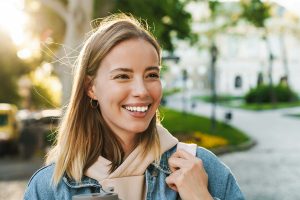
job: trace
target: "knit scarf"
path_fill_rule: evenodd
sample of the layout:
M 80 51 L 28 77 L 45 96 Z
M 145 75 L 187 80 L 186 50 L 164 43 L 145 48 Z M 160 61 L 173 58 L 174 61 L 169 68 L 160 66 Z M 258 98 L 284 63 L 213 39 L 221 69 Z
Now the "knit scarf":
M 100 185 L 104 188 L 114 188 L 114 192 L 118 194 L 119 198 L 123 200 L 138 200 L 145 199 L 145 172 L 147 168 L 155 159 L 154 153 L 148 153 L 147 155 L 143 155 L 143 147 L 140 145 L 134 149 L 124 161 L 116 170 L 109 174 L 109 172 L 111 161 L 108 160 L 101 156 L 99 156 L 98 160 L 90 167 L 86 171 L 85 175 L 98 181 Z M 171 148 L 177 144 L 178 140 L 169 133 L 165 128 L 160 125 L 157 125 L 157 129 L 159 137 L 160 143 L 161 153 L 163 153 Z

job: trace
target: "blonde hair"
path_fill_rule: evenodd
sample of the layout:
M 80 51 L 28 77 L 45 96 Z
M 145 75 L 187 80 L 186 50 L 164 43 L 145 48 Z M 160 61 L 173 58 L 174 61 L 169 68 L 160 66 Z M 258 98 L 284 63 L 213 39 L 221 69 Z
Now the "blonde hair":
M 146 26 L 143 26 L 141 22 L 130 16 L 123 14 L 116 14 L 108 17 L 102 20 L 99 26 L 86 41 L 77 60 L 73 86 L 70 101 L 60 125 L 56 139 L 56 145 L 48 152 L 46 164 L 55 163 L 55 167 L 53 177 L 53 182 L 56 186 L 65 173 L 71 178 L 79 183 L 84 173 L 97 159 L 100 155 L 112 161 L 111 171 L 115 170 L 122 162 L 124 157 L 124 153 L 120 141 L 104 121 L 99 108 L 95 109 L 90 106 L 90 99 L 87 94 L 87 86 L 86 88 L 87 77 L 94 78 L 102 60 L 110 51 L 113 47 L 123 41 L 136 38 L 144 39 L 154 46 L 161 62 L 161 50 L 159 45 Z M 157 119 L 157 113 L 151 121 L 149 126 L 144 132 L 139 134 L 139 144 L 144 145 L 144 154 L 154 151 L 157 162 L 160 155 L 160 148 L 159 139 L 156 127 Z

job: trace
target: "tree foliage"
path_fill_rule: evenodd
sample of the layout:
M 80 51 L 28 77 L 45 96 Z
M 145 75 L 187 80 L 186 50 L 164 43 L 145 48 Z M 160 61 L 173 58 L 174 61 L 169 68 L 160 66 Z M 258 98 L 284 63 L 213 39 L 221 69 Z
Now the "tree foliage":
M 11 41 L 10 37 L 0 30 L 0 40 L 1 44 L 0 49 L 0 78 L 1 82 L 0 97 L 0 102 L 11 103 L 18 104 L 20 99 L 18 92 L 17 79 L 23 74 L 28 73 L 29 69 L 17 56 L 17 51 L 12 41 Z
M 268 69 L 269 83 L 272 86 L 270 87 L 271 93 L 271 97 L 274 103 L 276 101 L 276 97 L 275 92 L 273 89 L 273 81 L 272 72 L 274 56 L 272 52 L 271 46 L 268 37 L 268 29 L 265 24 L 267 19 L 271 17 L 271 6 L 265 2 L 263 2 L 260 0 L 242 0 L 241 3 L 243 9 L 242 16 L 245 19 L 256 27 L 263 30 L 264 34 L 262 38 L 265 41 L 266 45 L 266 49 L 268 53 L 268 61 L 269 65 Z
M 197 38 L 191 33 L 191 29 L 190 25 L 191 21 L 191 14 L 184 10 L 186 4 L 184 1 L 176 0 L 146 0 L 142 1 L 136 0 L 120 0 L 116 2 L 115 7 L 113 10 L 113 12 L 121 11 L 126 13 L 130 13 L 139 18 L 145 19 L 150 26 L 153 27 L 152 31 L 159 41 L 163 48 L 163 49 L 173 51 L 174 49 L 174 45 L 172 42 L 172 35 L 180 39 L 186 39 L 192 42 Z M 97 6 L 97 1 L 95 1 L 96 8 Z
M 53 100 L 53 94 L 51 94 L 49 90 L 45 85 L 40 84 L 36 84 L 34 85 L 33 85 L 30 91 L 31 101 L 32 106 L 34 106 L 34 108 L 41 109 L 50 108 L 54 108 L 58 107 L 58 103 L 57 105 Z
M 216 17 L 218 13 L 217 10 L 220 8 L 221 4 L 220 2 L 216 1 L 210 1 L 212 0 L 208 1 L 209 8 L 211 12 L 211 17 L 214 18 Z
M 181 39 L 185 39 L 194 42 L 197 38 L 191 31 L 190 24 L 191 26 L 191 14 L 184 10 L 186 3 L 186 1 L 178 0 L 120 0 L 109 1 L 105 0 L 94 0 L 93 17 L 94 19 L 104 17 L 112 13 L 119 12 L 131 13 L 134 17 L 145 19 L 150 27 L 152 27 L 152 32 L 157 38 L 164 49 L 170 51 L 174 50 L 174 45 L 172 41 L 172 36 Z M 48 30 L 52 30 L 52 36 L 54 41 L 60 44 L 63 40 L 66 25 L 62 19 L 50 8 L 42 5 L 40 9 L 31 11 L 28 7 L 28 10 L 34 19 L 31 28 L 33 31 L 41 36 Z M 68 2 L 65 0 L 58 0 L 67 6 Z
M 44 58 L 51 57 L 55 62 L 55 70 L 59 77 L 62 84 L 62 103 L 64 104 L 68 102 L 70 95 L 72 78 L 71 75 L 72 62 L 77 56 L 82 42 L 85 38 L 86 34 L 92 28 L 89 24 L 91 20 L 100 17 L 104 17 L 112 13 L 119 12 L 124 12 L 145 19 L 152 29 L 151 32 L 153 32 L 164 50 L 174 51 L 174 38 L 187 39 L 192 42 L 196 41 L 197 37 L 191 33 L 190 22 L 191 24 L 191 15 L 184 10 L 187 0 L 122 0 L 39 0 L 41 7 L 33 10 L 29 4 L 35 0 L 26 0 L 26 6 L 28 11 L 32 17 L 32 25 L 37 27 L 31 29 L 37 32 L 41 39 L 43 47 Z M 50 43 L 46 42 L 50 39 Z
M 242 17 L 254 25 L 259 28 L 261 28 L 265 27 L 265 20 L 272 16 L 271 15 L 270 12 L 271 6 L 265 3 L 260 0 L 242 0 L 241 3 L 243 10 L 243 12 Z
M 41 62 L 44 60 L 50 60 L 54 57 L 54 52 L 59 49 L 64 38 L 65 30 L 66 25 L 64 20 L 57 15 L 55 11 L 50 8 L 46 6 L 41 5 L 38 10 L 31 7 L 32 0 L 26 0 L 27 3 L 25 8 L 27 13 L 30 15 L 31 19 L 27 27 L 28 31 L 30 31 L 33 36 L 40 39 L 41 43 L 41 57 L 39 61 Z M 51 37 L 51 42 L 45 41 Z M 68 3 L 65 1 L 61 0 L 65 5 Z

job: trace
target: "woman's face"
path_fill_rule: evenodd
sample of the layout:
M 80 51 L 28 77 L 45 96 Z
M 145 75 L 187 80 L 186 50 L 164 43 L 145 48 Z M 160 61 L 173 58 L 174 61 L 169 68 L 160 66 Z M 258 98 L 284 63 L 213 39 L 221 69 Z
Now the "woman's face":
M 104 58 L 101 63 L 94 80 L 92 86 L 89 91 L 89 95 L 97 99 L 100 107 L 103 118 L 113 131 L 122 139 L 129 136 L 133 136 L 137 133 L 143 132 L 148 127 L 150 122 L 154 116 L 159 105 L 162 95 L 162 88 L 160 78 L 159 57 L 154 47 L 148 42 L 142 39 L 131 39 L 122 42 L 113 48 Z

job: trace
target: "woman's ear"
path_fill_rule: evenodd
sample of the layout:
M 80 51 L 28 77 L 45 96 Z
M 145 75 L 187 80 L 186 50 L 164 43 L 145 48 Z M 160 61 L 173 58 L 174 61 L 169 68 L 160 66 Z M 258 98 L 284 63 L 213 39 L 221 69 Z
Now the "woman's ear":
M 86 92 L 89 97 L 94 100 L 96 100 L 96 96 L 94 92 L 93 81 L 92 77 L 88 76 L 87 76 L 85 80 L 85 84 L 84 82 L 85 86 Z

